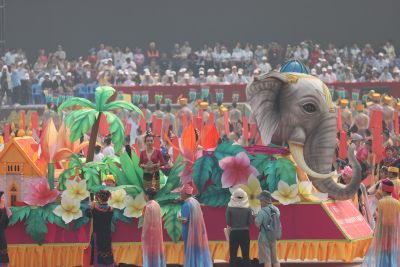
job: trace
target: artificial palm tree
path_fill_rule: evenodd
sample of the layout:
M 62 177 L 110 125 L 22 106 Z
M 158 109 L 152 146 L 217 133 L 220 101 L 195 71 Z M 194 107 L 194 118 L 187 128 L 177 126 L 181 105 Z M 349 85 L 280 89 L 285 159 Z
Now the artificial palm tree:
M 94 155 L 94 150 L 99 128 L 101 116 L 105 116 L 109 125 L 109 130 L 112 135 L 112 139 L 116 152 L 120 150 L 124 141 L 125 130 L 122 122 L 112 111 L 118 109 L 123 109 L 132 110 L 140 114 L 142 114 L 141 110 L 131 103 L 123 101 L 110 101 L 110 97 L 114 96 L 115 89 L 109 86 L 99 86 L 95 92 L 95 104 L 88 100 L 83 98 L 74 97 L 67 100 L 59 107 L 59 111 L 69 108 L 76 107 L 80 108 L 72 111 L 65 116 L 65 125 L 70 128 L 71 132 L 70 138 L 72 142 L 77 140 L 84 134 L 91 130 L 87 157 L 85 162 L 92 162 Z

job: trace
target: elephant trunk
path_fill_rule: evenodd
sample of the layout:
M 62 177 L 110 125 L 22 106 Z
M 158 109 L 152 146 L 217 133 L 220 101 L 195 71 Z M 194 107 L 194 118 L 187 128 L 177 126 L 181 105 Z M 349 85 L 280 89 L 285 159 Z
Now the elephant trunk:
M 344 187 L 337 183 L 331 178 L 323 179 L 313 179 L 313 177 L 309 177 L 315 187 L 322 192 L 326 192 L 331 198 L 339 200 L 346 200 L 352 198 L 359 188 L 361 181 L 361 167 L 354 155 L 355 147 L 351 146 L 348 150 L 348 157 L 353 170 L 352 178 L 350 183 Z

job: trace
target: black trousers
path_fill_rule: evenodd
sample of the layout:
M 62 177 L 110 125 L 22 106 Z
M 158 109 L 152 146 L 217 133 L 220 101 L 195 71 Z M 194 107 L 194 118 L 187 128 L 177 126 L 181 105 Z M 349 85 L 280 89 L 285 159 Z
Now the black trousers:
M 249 266 L 249 249 L 250 241 L 249 230 L 232 230 L 229 237 L 230 260 L 230 267 L 234 267 L 237 266 L 237 254 L 239 246 L 240 246 L 242 254 L 243 259 L 242 264 L 242 266 Z

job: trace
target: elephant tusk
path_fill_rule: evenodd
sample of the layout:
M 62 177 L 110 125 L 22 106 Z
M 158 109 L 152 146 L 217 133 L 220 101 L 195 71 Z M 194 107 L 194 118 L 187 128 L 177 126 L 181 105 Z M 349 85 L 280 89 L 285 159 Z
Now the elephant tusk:
M 308 175 L 314 178 L 324 179 L 329 178 L 336 174 L 336 171 L 326 174 L 321 174 L 314 171 L 308 166 L 304 159 L 303 149 L 303 145 L 290 142 L 289 143 L 289 147 L 292 155 L 294 159 L 298 166 L 304 170 Z

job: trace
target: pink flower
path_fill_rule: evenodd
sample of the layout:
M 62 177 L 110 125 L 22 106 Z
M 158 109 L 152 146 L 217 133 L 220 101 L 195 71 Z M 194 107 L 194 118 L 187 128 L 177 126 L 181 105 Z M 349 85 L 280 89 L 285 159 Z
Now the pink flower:
M 31 182 L 30 189 L 29 193 L 26 196 L 24 202 L 29 205 L 34 206 L 45 206 L 45 205 L 55 201 L 60 192 L 56 189 L 50 190 L 49 184 L 48 184 L 47 180 L 43 179 L 39 181 L 35 182 Z
M 222 175 L 221 182 L 223 188 L 228 188 L 236 185 L 243 184 L 247 184 L 248 178 L 252 174 L 256 176 L 260 175 L 256 168 L 250 165 L 250 161 L 248 157 L 245 152 L 241 152 L 234 156 L 230 156 L 223 159 L 219 161 L 219 165 L 224 171 Z

